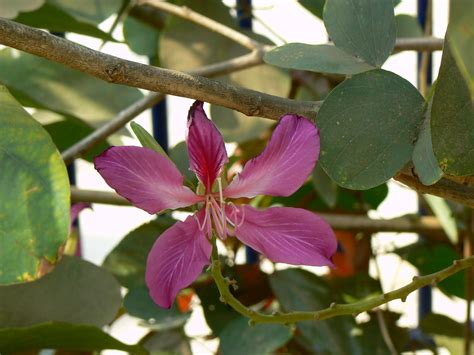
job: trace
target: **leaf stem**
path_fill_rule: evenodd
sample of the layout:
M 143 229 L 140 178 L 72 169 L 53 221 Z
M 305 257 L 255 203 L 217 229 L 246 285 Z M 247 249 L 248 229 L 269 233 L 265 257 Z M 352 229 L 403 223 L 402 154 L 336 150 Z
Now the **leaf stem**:
M 299 311 L 284 313 L 277 313 L 267 314 L 255 311 L 245 306 L 231 294 L 229 287 L 229 283 L 224 277 L 221 272 L 221 262 L 219 261 L 215 236 L 212 241 L 213 246 L 212 257 L 211 272 L 220 293 L 222 301 L 226 303 L 239 313 L 249 319 L 251 324 L 266 323 L 270 323 L 293 324 L 300 321 L 322 320 L 343 315 L 356 315 L 362 312 L 371 310 L 390 301 L 398 299 L 405 301 L 408 295 L 414 291 L 424 286 L 433 285 L 464 269 L 474 266 L 474 256 L 459 260 L 455 260 L 451 266 L 429 275 L 419 277 L 415 276 L 412 282 L 403 287 L 379 296 L 371 297 L 365 299 L 351 304 L 340 304 L 332 303 L 328 308 L 311 312 L 303 312 Z

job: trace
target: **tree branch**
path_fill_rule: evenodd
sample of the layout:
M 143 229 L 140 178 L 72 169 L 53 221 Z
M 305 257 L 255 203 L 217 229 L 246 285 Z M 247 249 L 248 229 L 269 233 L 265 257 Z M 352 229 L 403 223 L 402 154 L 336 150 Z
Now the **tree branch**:
M 327 308 L 322 310 L 310 312 L 295 312 L 267 314 L 255 311 L 245 306 L 237 299 L 232 294 L 229 289 L 230 284 L 228 279 L 224 278 L 221 272 L 221 263 L 218 258 L 216 242 L 214 237 L 213 246 L 211 272 L 221 295 L 221 300 L 229 305 L 236 311 L 242 315 L 250 319 L 249 324 L 268 323 L 293 324 L 302 321 L 311 321 L 328 319 L 336 316 L 347 315 L 351 315 L 355 316 L 362 312 L 368 311 L 388 302 L 394 300 L 399 299 L 404 302 L 409 294 L 422 287 L 429 285 L 433 285 L 462 270 L 474 266 L 474 256 L 464 259 L 454 261 L 453 265 L 437 272 L 426 276 L 414 276 L 412 282 L 403 287 L 379 296 L 372 297 L 350 304 L 339 304 L 333 303 Z
M 152 107 L 163 99 L 165 95 L 158 93 L 152 93 L 119 112 L 115 117 L 72 146 L 65 150 L 62 154 L 62 158 L 66 164 L 70 164 L 73 160 L 82 156 L 96 145 L 117 131 L 138 115 L 147 109 Z M 212 76 L 221 75 L 240 70 L 256 65 L 262 62 L 262 54 L 258 51 L 254 51 L 250 53 L 230 60 L 205 66 L 194 71 L 191 73 L 207 76 Z
M 240 32 L 218 22 L 208 17 L 202 15 L 185 6 L 178 6 L 164 1 L 156 0 L 139 0 L 137 4 L 144 5 L 150 5 L 158 9 L 185 19 L 190 21 L 228 38 L 248 49 L 253 50 L 263 47 L 264 46 L 260 42 L 256 41 Z
M 434 195 L 448 199 L 462 204 L 470 208 L 474 208 L 474 186 L 461 184 L 447 178 L 443 178 L 435 184 L 428 186 L 424 185 L 413 175 L 403 170 L 394 176 L 394 179 L 415 190 L 421 193 Z
M 289 112 L 296 113 L 313 118 L 320 106 L 320 102 L 308 101 L 297 101 L 279 97 L 235 86 L 219 81 L 209 79 L 199 76 L 137 63 L 125 60 L 93 50 L 83 46 L 24 25 L 0 18 L 0 43 L 29 53 L 34 54 L 89 74 L 103 80 L 113 83 L 126 85 L 167 94 L 191 98 L 230 108 L 249 116 L 258 116 L 276 120 L 284 114 Z
M 372 219 L 366 216 L 323 213 L 317 214 L 325 219 L 334 229 L 341 230 L 364 232 L 368 233 L 381 232 L 407 232 L 422 233 L 442 242 L 446 242 L 447 240 L 442 227 L 437 218 L 433 216 L 427 216 L 419 217 L 415 215 L 409 215 L 387 220 L 378 220 Z M 71 199 L 72 203 L 84 202 L 127 206 L 132 205 L 126 199 L 113 192 L 80 189 L 71 185 Z

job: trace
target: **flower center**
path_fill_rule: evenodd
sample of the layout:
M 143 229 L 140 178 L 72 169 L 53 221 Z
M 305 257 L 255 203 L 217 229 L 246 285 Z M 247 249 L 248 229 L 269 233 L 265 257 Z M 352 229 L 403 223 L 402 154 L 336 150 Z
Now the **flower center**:
M 205 207 L 204 205 L 205 213 L 204 219 L 201 224 L 199 220 L 196 216 L 200 230 L 204 230 L 209 237 L 213 230 L 221 240 L 225 240 L 228 235 L 234 235 L 234 227 L 239 227 L 243 222 L 245 217 L 243 214 L 238 222 L 239 211 L 233 202 L 226 202 L 223 195 L 222 182 L 220 176 L 217 180 L 218 188 L 218 193 L 207 193 L 205 196 Z

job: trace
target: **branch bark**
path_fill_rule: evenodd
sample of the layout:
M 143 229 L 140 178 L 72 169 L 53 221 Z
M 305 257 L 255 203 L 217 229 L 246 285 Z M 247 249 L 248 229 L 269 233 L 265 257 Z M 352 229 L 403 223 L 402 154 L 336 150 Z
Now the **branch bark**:
M 334 229 L 372 233 L 377 232 L 411 232 L 429 235 L 437 240 L 446 242 L 447 240 L 442 227 L 437 218 L 433 216 L 428 216 L 420 217 L 413 215 L 408 215 L 388 220 L 378 220 L 372 219 L 366 216 L 322 213 L 317 214 L 325 219 Z M 80 189 L 71 185 L 71 199 L 72 203 L 84 202 L 115 205 L 130 206 L 130 202 L 124 198 L 113 192 Z
M 96 145 L 117 131 L 138 115 L 159 102 L 166 96 L 159 93 L 152 93 L 119 112 L 115 117 L 75 144 L 62 152 L 62 157 L 66 165 L 70 163 L 75 159 L 79 158 Z M 213 64 L 198 69 L 192 72 L 205 76 L 212 76 L 221 75 L 240 70 L 259 64 L 262 60 L 262 55 L 258 50 L 251 53 L 229 60 Z
M 161 93 L 191 98 L 230 108 L 249 116 L 257 116 L 276 120 L 287 112 L 297 113 L 313 119 L 320 106 L 320 102 L 310 101 L 297 101 L 279 97 L 239 87 L 200 76 L 137 63 L 102 53 L 31 27 L 0 18 L 0 43 L 45 58 L 91 75 L 111 83 L 127 85 Z

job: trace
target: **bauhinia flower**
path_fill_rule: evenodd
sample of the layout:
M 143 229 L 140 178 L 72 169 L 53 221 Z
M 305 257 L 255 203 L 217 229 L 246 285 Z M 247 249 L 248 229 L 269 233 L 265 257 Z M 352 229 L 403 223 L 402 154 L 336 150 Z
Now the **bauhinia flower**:
M 166 157 L 148 148 L 127 146 L 110 148 L 95 159 L 95 167 L 109 185 L 134 205 L 152 214 L 168 209 L 175 209 L 197 204 L 197 212 L 182 222 L 178 222 L 161 234 L 150 251 L 147 261 L 146 280 L 152 299 L 163 308 L 170 308 L 178 292 L 192 283 L 209 263 L 212 247 L 210 240 L 213 233 L 222 240 L 234 236 L 272 261 L 298 265 L 311 265 L 315 266 L 332 265 L 331 258 L 337 247 L 336 238 L 328 223 L 313 213 L 302 209 L 283 207 L 273 207 L 261 210 L 248 205 L 236 204 L 232 200 L 239 198 L 251 198 L 257 195 L 288 196 L 295 192 L 305 181 L 313 169 L 319 156 L 319 132 L 315 125 L 305 117 L 289 114 L 282 116 L 268 144 L 261 154 L 246 163 L 241 172 L 224 189 L 220 175 L 228 159 L 222 135 L 205 114 L 202 102 L 195 102 L 189 111 L 187 142 L 190 165 L 190 170 L 196 174 L 202 188 L 199 194 L 182 185 L 184 178 L 173 163 Z

